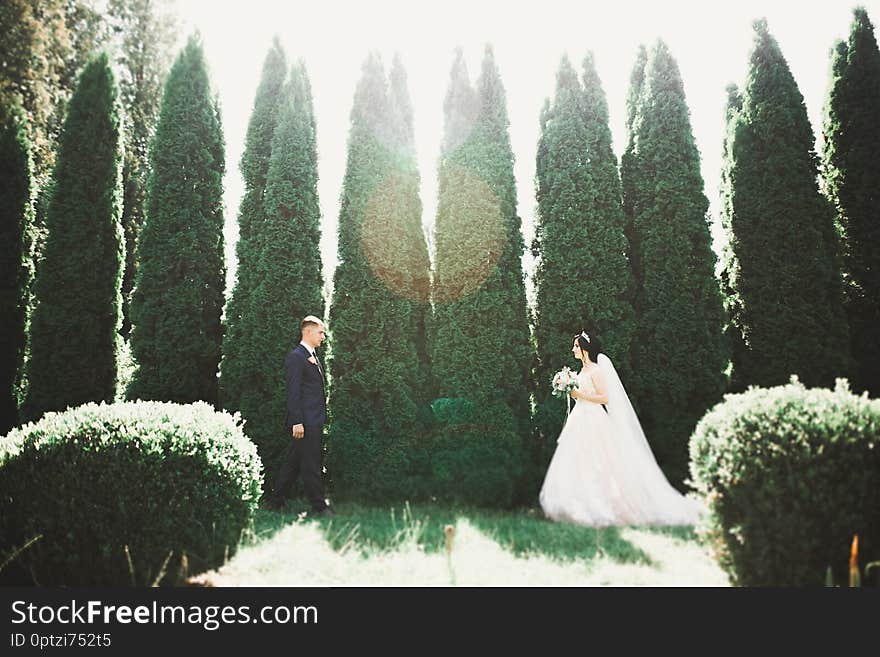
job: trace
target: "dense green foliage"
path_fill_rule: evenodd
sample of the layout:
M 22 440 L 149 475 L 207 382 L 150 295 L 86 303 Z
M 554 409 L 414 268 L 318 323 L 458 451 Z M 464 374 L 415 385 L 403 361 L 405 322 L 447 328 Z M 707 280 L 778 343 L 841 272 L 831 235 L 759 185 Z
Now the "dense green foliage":
M 880 53 L 872 25 L 865 10 L 856 8 L 848 41 L 838 43 L 832 54 L 832 82 L 826 107 L 824 151 L 824 174 L 828 193 L 837 213 L 838 222 L 843 234 L 843 267 L 845 274 L 845 308 L 851 334 L 851 349 L 856 362 L 851 377 L 856 391 L 868 390 L 872 396 L 880 395 L 880 341 L 876 338 L 880 319 L 880 186 Z
M 539 363 L 534 376 L 537 388 L 535 422 L 542 448 L 537 463 L 542 471 L 548 463 L 566 415 L 565 402 L 551 396 L 550 380 L 563 365 L 576 367 L 571 355 L 572 336 L 585 328 L 589 334 L 597 335 L 623 378 L 630 381 L 630 343 L 634 328 L 632 304 L 632 275 L 626 255 L 627 248 L 617 161 L 612 149 L 607 103 L 591 55 L 584 60 L 583 85 L 566 57 L 559 66 L 554 102 L 547 106 L 541 117 L 542 131 L 538 146 L 536 188 L 538 220 L 533 252 L 540 260 L 535 274 L 536 294 L 535 330 Z
M 818 160 L 814 150 L 814 138 L 802 96 L 777 43 L 763 20 L 755 22 L 755 42 L 750 58 L 746 86 L 740 91 L 729 89 L 723 185 L 722 221 L 729 241 L 724 257 L 726 298 L 733 326 L 733 388 L 740 391 L 751 385 L 770 386 L 786 382 L 795 373 L 808 385 L 830 386 L 836 377 L 850 373 L 849 331 L 842 305 L 842 287 L 832 209 L 817 187 Z
M 123 170 L 123 208 L 121 221 L 125 236 L 126 256 L 122 287 L 123 311 L 122 335 L 128 337 L 131 328 L 130 313 L 130 300 L 137 268 L 136 251 L 138 235 L 144 221 L 149 160 L 149 145 L 157 122 L 164 78 L 171 63 L 172 48 L 177 38 L 174 17 L 162 10 L 168 7 L 167 3 L 150 0 L 109 0 L 103 20 L 115 38 L 118 56 L 120 95 L 125 112 L 126 140 Z
M 808 389 L 797 382 L 768 389 L 752 388 L 746 393 L 728 395 L 700 421 L 691 442 L 691 475 L 699 493 L 710 503 L 710 513 L 701 532 L 734 583 L 749 586 L 820 586 L 830 565 L 837 581 L 846 580 L 850 544 L 855 533 L 859 536 L 862 563 L 880 558 L 880 426 L 880 401 L 854 396 L 842 381 L 835 389 Z
M 170 403 L 146 402 L 105 405 L 89 404 L 61 413 L 51 413 L 0 440 L 0 551 L 3 561 L 36 537 L 36 541 L 18 553 L 0 573 L 0 582 L 53 586 L 150 585 L 156 582 L 176 584 L 189 572 L 199 572 L 219 565 L 237 549 L 242 533 L 252 522 L 261 488 L 261 464 L 255 448 L 232 415 L 216 412 L 204 402 L 185 406 Z
M 120 288 L 124 254 L 123 237 L 120 224 L 122 147 L 121 116 L 117 88 L 106 53 L 92 59 L 79 78 L 61 134 L 46 221 L 48 236 L 35 283 L 36 306 L 30 328 L 30 358 L 28 368 L 28 393 L 23 415 L 26 420 L 38 419 L 45 411 L 62 409 L 89 401 L 113 401 L 116 391 L 118 344 L 117 333 L 121 320 Z
M 140 261 L 132 303 L 131 349 L 138 366 L 128 390 L 128 398 L 188 402 L 203 400 L 216 405 L 222 329 L 220 320 L 224 300 L 225 270 L 223 247 L 223 203 L 224 145 L 218 105 L 212 96 L 201 39 L 193 36 L 175 61 L 166 83 L 156 133 L 152 146 L 146 222 L 141 232 L 138 253 Z
M 487 506 L 509 506 L 519 499 L 533 500 L 537 493 L 529 468 L 527 444 L 530 428 L 531 367 L 534 357 L 529 335 L 528 316 L 521 260 L 524 248 L 520 218 L 516 213 L 516 192 L 504 87 L 491 48 L 486 49 L 476 90 L 471 87 L 461 52 L 457 53 L 445 102 L 445 133 L 438 174 L 439 184 L 435 242 L 436 250 L 433 296 L 435 315 L 430 351 L 440 398 L 433 404 L 453 411 L 438 419 L 441 427 L 432 447 L 432 475 L 436 497 Z
M 411 111 L 401 69 L 392 76 L 391 90 L 380 57 L 372 52 L 365 61 L 351 111 L 346 169 L 342 189 L 338 233 L 338 258 L 328 322 L 333 344 L 327 365 L 330 374 L 329 409 L 331 416 L 327 466 L 334 499 L 384 500 L 424 498 L 428 493 L 430 471 L 424 427 L 428 413 L 422 394 L 426 374 L 420 369 L 419 320 L 423 321 L 429 281 L 429 260 L 420 221 L 421 207 L 418 195 L 418 176 L 415 166 Z
M 5 434 L 18 423 L 19 414 L 21 375 L 27 347 L 27 328 L 29 297 L 33 274 L 32 256 L 34 209 L 34 185 L 29 141 L 25 128 L 25 119 L 19 107 L 0 105 L 0 435 Z
M 662 40 L 647 55 L 640 53 L 637 64 L 645 63 L 643 73 L 633 73 L 630 112 L 630 138 L 623 172 L 630 261 L 635 281 L 634 309 L 636 322 L 632 353 L 634 379 L 631 385 L 638 403 L 640 419 L 660 466 L 673 484 L 682 485 L 687 469 L 687 441 L 701 415 L 721 398 L 727 383 L 724 373 L 729 357 L 724 335 L 724 315 L 719 284 L 714 275 L 715 257 L 712 248 L 699 154 L 694 140 L 679 67 Z
M 224 406 L 241 412 L 246 421 L 245 432 L 258 446 L 269 476 L 274 476 L 290 440 L 282 425 L 287 396 L 283 368 L 287 351 L 299 342 L 299 321 L 307 315 L 324 316 L 323 282 L 320 249 L 320 213 L 317 190 L 317 156 L 311 90 L 304 65 L 298 64 L 293 67 L 289 81 L 282 87 L 277 106 L 277 115 L 265 187 L 263 217 L 250 226 L 250 254 L 254 259 L 248 281 L 252 286 L 248 291 L 247 310 L 239 319 L 235 336 L 226 335 L 224 346 L 234 339 L 242 341 L 232 346 L 226 354 L 235 353 L 237 360 L 222 363 L 221 389 Z
M 264 198 L 272 151 L 272 143 L 276 128 L 279 103 L 288 73 L 287 61 L 280 43 L 276 40 L 264 60 L 261 79 L 256 94 L 248 126 L 243 153 L 239 165 L 244 182 L 244 190 L 238 212 L 238 239 L 235 246 L 237 262 L 234 287 L 225 309 L 225 327 L 223 340 L 220 387 L 220 403 L 227 409 L 241 410 L 248 403 L 242 399 L 257 383 L 255 361 L 262 359 L 262 354 L 254 348 L 250 333 L 254 330 L 255 314 L 261 310 L 250 305 L 250 301 L 257 278 L 256 272 L 259 255 L 258 237 L 265 219 Z M 275 460 L 264 455 L 264 461 L 268 463 Z M 244 412 L 245 419 L 250 421 L 249 412 Z M 287 103 L 293 103 L 288 92 Z M 246 430 L 250 435 L 250 427 L 246 424 Z M 275 363 L 276 374 L 280 366 Z
M 31 143 L 34 177 L 38 187 L 45 183 L 54 164 L 57 154 L 58 140 L 67 111 L 67 105 L 77 81 L 78 74 L 101 44 L 103 32 L 100 15 L 84 0 L 6 0 L 0 4 L 0 55 L 0 104 L 10 107 L 20 105 L 28 118 L 26 130 Z

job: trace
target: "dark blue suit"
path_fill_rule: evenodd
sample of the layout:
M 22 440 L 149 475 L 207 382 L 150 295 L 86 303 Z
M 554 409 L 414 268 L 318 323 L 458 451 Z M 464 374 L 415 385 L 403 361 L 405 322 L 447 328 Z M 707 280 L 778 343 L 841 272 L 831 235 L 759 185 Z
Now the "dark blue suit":
M 285 365 L 285 374 L 287 390 L 286 429 L 289 435 L 293 426 L 297 424 L 319 427 L 323 426 L 327 420 L 323 373 L 318 363 L 313 364 L 309 362 L 310 354 L 301 343 L 287 354 Z
M 273 497 L 276 504 L 282 504 L 294 483 L 298 474 L 302 477 L 304 488 L 314 511 L 320 511 L 326 507 L 322 477 L 321 441 L 324 425 L 327 419 L 325 388 L 323 369 L 316 355 L 314 363 L 310 362 L 310 352 L 300 343 L 286 355 L 285 368 L 287 398 L 285 423 L 287 439 L 289 443 L 287 453 L 278 475 Z M 292 438 L 292 426 L 302 423 L 305 435 L 299 439 Z

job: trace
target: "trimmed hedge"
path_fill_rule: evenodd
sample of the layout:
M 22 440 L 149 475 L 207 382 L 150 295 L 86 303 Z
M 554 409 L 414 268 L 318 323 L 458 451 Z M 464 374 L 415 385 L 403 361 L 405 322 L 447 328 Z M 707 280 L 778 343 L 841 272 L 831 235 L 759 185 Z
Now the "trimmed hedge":
M 37 423 L 18 428 L 0 440 L 0 563 L 36 536 L 42 537 L 18 553 L 0 573 L 0 583 L 51 585 L 126 585 L 177 584 L 188 574 L 214 568 L 235 552 L 243 531 L 250 526 L 261 494 L 262 466 L 254 444 L 244 436 L 238 419 L 201 402 L 188 405 L 154 402 L 107 404 L 92 403 L 60 413 L 49 413 Z
M 487 508 L 511 505 L 526 468 L 516 442 L 517 426 L 510 409 L 504 402 L 498 400 L 481 403 L 466 397 L 436 399 L 432 404 L 434 421 L 428 432 L 430 441 L 428 449 L 431 475 L 430 497 L 442 503 L 461 504 Z
M 707 500 L 711 511 L 699 531 L 735 584 L 750 586 L 822 586 L 828 565 L 833 569 L 836 582 L 846 580 L 849 551 L 854 533 L 859 535 L 862 564 L 880 557 L 880 401 L 853 395 L 844 379 L 838 379 L 834 390 L 804 387 L 794 376 L 790 384 L 766 389 L 752 387 L 746 393 L 726 395 L 698 424 L 690 442 L 691 475 L 696 488 Z

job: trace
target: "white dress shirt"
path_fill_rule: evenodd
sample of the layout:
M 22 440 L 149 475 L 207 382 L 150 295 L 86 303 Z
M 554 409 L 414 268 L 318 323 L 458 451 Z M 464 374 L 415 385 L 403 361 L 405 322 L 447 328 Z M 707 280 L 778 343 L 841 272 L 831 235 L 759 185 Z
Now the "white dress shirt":
M 323 368 L 320 363 L 320 362 L 317 358 L 316 353 L 312 347 L 307 344 L 303 341 L 299 343 L 306 348 L 312 358 L 314 358 L 315 362 L 322 377 L 322 381 L 324 379 L 324 375 Z

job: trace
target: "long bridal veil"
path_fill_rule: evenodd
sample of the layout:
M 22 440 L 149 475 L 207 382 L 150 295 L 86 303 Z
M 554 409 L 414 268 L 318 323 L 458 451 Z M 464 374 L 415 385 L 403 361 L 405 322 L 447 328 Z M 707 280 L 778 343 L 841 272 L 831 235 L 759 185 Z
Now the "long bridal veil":
M 625 442 L 634 449 L 640 449 L 643 453 L 642 458 L 646 457 L 656 465 L 656 460 L 651 450 L 640 423 L 627 394 L 612 362 L 607 355 L 600 353 L 596 361 L 604 375 L 608 389 L 608 402 L 606 406 L 609 416 L 619 435 L 625 438 Z
M 608 395 L 607 412 L 615 431 L 619 449 L 623 454 L 634 480 L 643 488 L 643 502 L 652 508 L 648 515 L 655 522 L 691 524 L 696 521 L 702 510 L 702 506 L 694 500 L 683 495 L 669 483 L 658 464 L 627 394 L 610 358 L 602 352 L 596 360 L 605 378 Z

